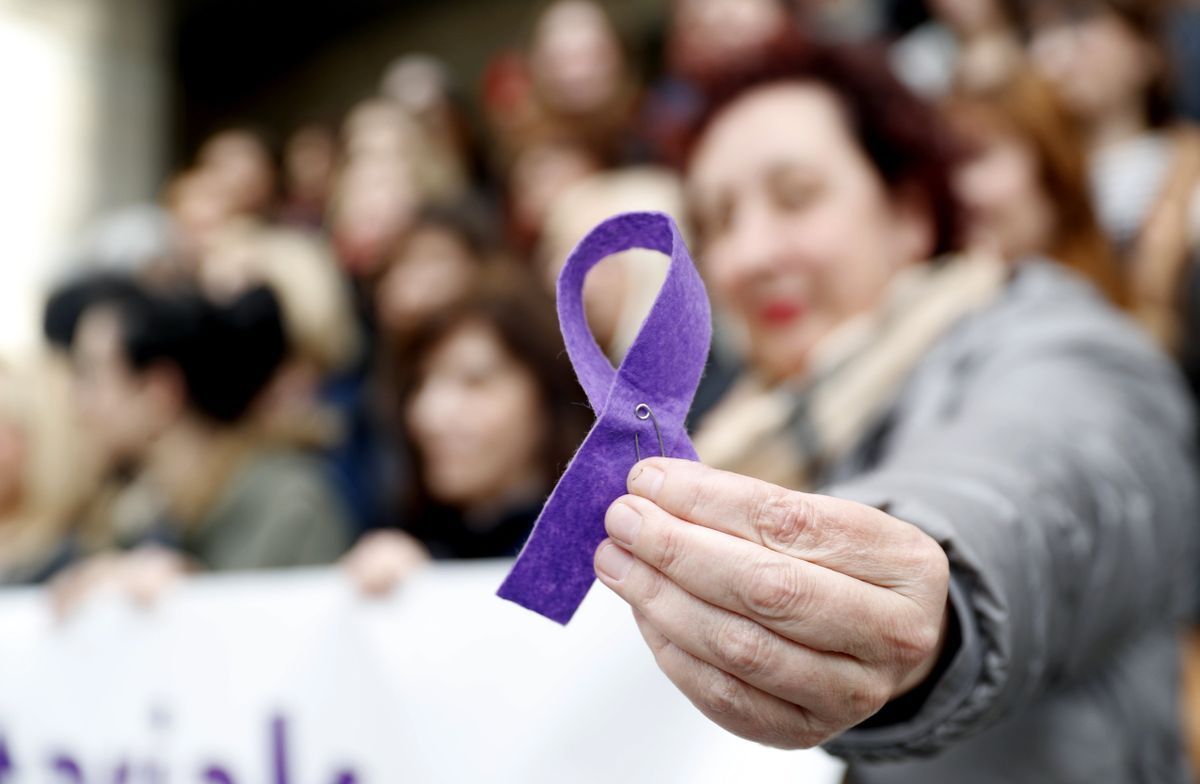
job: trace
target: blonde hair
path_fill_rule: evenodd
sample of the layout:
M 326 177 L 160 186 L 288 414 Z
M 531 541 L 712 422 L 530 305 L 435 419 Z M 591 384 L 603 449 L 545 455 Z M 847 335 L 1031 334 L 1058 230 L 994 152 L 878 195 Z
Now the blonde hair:
M 295 229 L 264 227 L 251 223 L 243 223 L 226 230 L 216 241 L 214 251 L 202 262 L 201 281 L 219 280 L 220 271 L 212 268 L 222 263 L 230 265 L 236 288 L 255 283 L 267 285 L 279 300 L 290 349 L 295 357 L 311 363 L 322 373 L 333 373 L 344 369 L 356 359 L 361 346 L 361 338 L 351 290 L 337 267 L 332 250 L 317 236 Z
M 17 508 L 7 519 L 0 519 L 3 542 L 4 561 L 9 565 L 41 556 L 51 551 L 78 526 L 83 509 L 98 487 L 100 474 L 98 462 L 82 437 L 72 402 L 70 373 L 64 361 L 48 356 L 18 366 L 0 362 L 0 424 L 14 427 L 22 434 L 26 449 Z

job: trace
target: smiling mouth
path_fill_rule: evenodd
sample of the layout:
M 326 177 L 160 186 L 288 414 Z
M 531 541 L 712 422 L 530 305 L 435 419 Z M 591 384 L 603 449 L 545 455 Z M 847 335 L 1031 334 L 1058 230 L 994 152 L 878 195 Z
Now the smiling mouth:
M 773 326 L 781 326 L 791 323 L 803 315 L 805 309 L 796 303 L 788 301 L 776 301 L 768 303 L 760 309 L 759 314 L 762 321 Z

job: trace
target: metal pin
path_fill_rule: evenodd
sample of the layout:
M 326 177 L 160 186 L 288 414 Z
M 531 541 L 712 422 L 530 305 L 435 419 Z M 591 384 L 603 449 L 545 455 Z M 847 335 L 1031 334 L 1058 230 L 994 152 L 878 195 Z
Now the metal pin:
M 636 405 L 634 410 L 635 416 L 639 419 L 644 421 L 649 419 L 653 424 L 660 450 L 660 455 L 666 457 L 664 442 L 655 415 L 649 406 L 644 403 Z M 637 432 L 635 430 L 635 452 L 637 457 L 637 461 L 641 462 L 640 444 Z

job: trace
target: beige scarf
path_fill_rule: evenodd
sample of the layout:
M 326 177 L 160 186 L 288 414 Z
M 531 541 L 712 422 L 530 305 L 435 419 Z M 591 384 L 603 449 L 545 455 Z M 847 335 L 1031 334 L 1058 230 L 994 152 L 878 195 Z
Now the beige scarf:
M 811 489 L 821 470 L 845 456 L 877 423 L 919 361 L 954 323 L 991 303 L 1003 288 L 1009 270 L 999 259 L 977 254 L 914 266 L 896 277 L 882 306 L 843 325 L 819 344 L 805 376 L 769 386 L 756 376 L 747 376 L 702 420 L 693 440 L 703 463 L 741 473 L 795 489 Z

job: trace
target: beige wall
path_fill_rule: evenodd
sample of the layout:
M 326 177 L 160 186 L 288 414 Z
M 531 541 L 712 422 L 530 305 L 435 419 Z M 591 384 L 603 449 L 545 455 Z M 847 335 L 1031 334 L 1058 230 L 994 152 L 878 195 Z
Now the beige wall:
M 57 261 L 86 220 L 103 210 L 152 196 L 161 175 L 165 83 L 162 70 L 162 21 L 159 0 L 0 0 L 0 285 L 0 353 L 24 352 L 35 344 L 41 300 L 48 281 L 55 275 Z

